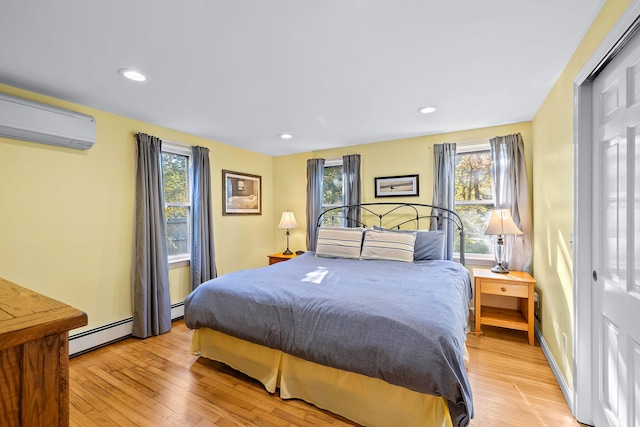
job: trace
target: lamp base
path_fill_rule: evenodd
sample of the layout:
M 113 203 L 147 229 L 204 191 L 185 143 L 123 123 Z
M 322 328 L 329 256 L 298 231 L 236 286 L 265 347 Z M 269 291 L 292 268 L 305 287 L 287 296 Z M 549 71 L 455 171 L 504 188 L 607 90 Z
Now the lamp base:
M 506 274 L 510 271 L 501 264 L 496 264 L 491 270 L 492 272 L 502 274 Z
M 289 229 L 286 229 L 286 235 L 287 247 L 285 251 L 284 250 L 283 255 L 292 255 L 292 253 L 289 248 L 289 240 L 290 234 Z

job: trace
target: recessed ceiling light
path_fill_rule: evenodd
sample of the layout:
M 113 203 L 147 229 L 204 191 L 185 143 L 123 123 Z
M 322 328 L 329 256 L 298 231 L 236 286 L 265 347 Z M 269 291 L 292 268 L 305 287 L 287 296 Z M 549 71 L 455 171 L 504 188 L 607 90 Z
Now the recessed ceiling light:
M 285 139 L 291 139 L 292 137 L 292 135 L 287 133 L 282 133 L 284 134 L 280 134 L 280 138 Z
M 136 70 L 123 68 L 123 69 L 118 70 L 118 73 L 127 78 L 131 80 L 137 81 L 139 82 L 144 81 L 146 80 L 146 76 Z
M 436 107 L 430 106 L 424 106 L 426 107 L 422 107 L 417 110 L 419 113 L 426 114 L 432 113 L 436 111 L 437 109 Z

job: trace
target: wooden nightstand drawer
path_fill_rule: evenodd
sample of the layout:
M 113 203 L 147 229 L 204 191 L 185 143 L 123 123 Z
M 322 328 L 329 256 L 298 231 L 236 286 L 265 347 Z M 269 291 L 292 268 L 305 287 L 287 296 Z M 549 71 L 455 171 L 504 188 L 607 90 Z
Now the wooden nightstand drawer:
M 482 288 L 481 292 L 485 294 L 489 294 L 502 295 L 514 297 L 527 298 L 528 296 L 528 285 L 521 285 L 517 284 L 496 282 L 486 281 L 482 281 Z

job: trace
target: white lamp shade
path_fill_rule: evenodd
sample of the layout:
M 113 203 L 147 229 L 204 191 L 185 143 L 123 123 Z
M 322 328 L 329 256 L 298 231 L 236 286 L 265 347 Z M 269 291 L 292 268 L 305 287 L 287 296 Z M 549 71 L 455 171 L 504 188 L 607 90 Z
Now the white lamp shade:
M 298 228 L 298 225 L 295 219 L 293 212 L 289 211 L 284 211 L 282 215 L 280 222 L 277 228 L 284 229 L 294 229 Z
M 523 233 L 515 224 L 510 213 L 509 209 L 494 209 L 492 212 L 489 224 L 485 232 L 485 235 L 519 235 Z

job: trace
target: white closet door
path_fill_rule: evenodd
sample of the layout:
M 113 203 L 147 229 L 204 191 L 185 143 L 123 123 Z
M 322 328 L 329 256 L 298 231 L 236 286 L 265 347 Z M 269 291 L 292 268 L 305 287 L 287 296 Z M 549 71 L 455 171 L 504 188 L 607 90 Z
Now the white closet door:
M 593 143 L 594 157 L 593 252 L 593 351 L 594 407 L 594 421 L 597 426 L 640 427 L 640 132 L 640 36 L 636 35 L 593 82 Z

